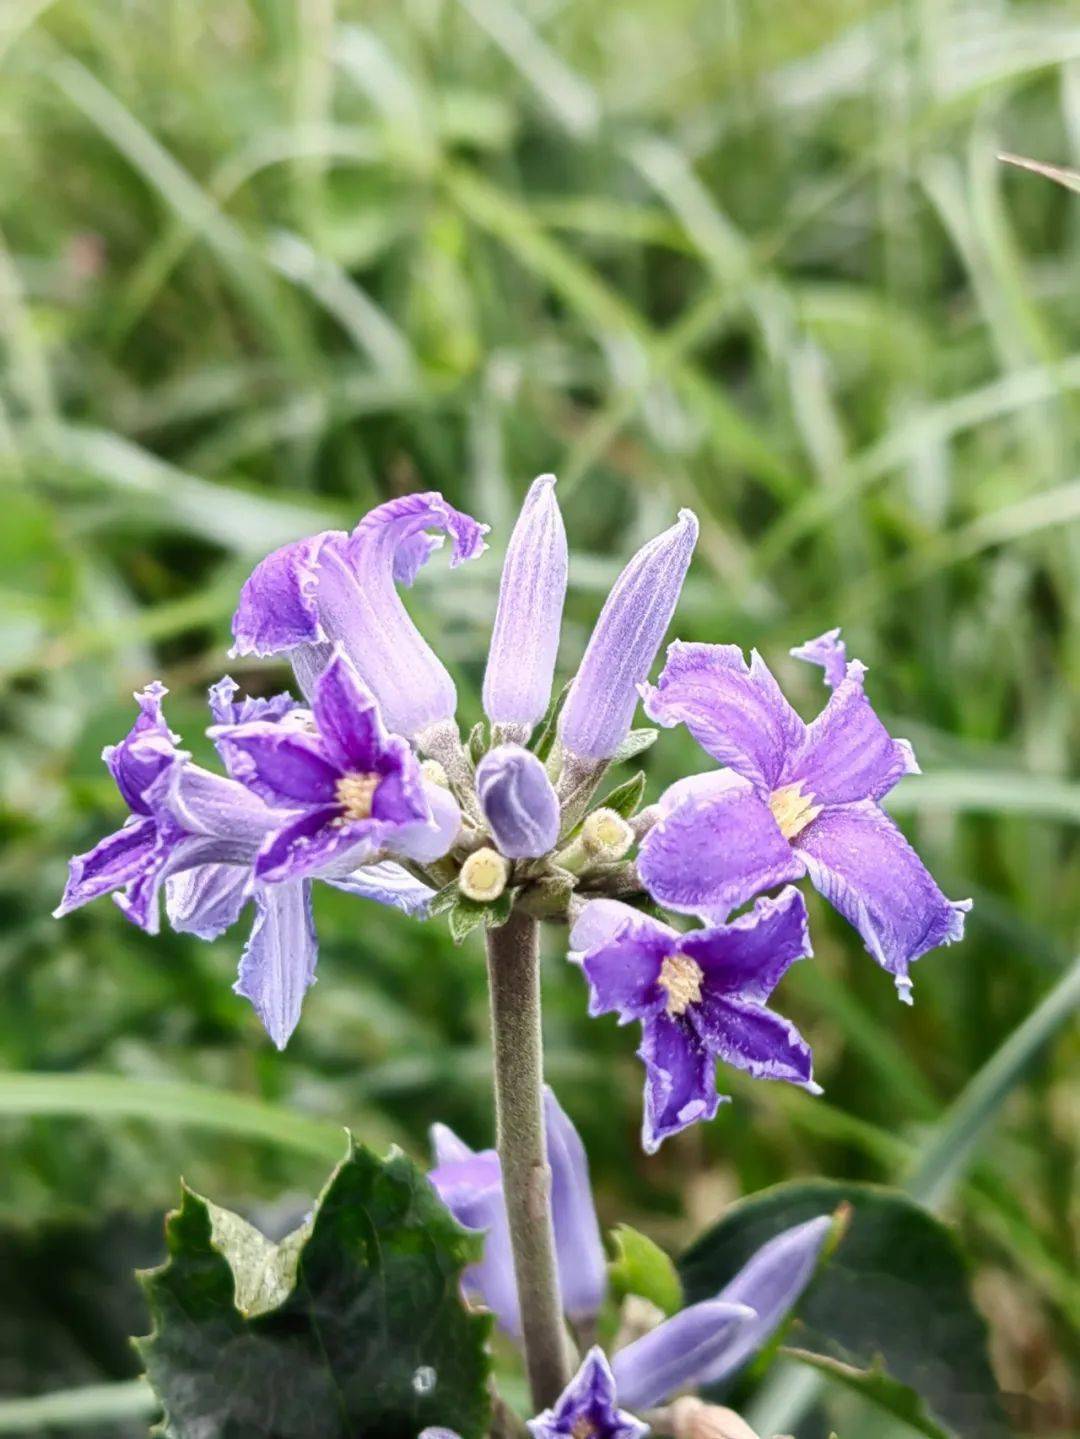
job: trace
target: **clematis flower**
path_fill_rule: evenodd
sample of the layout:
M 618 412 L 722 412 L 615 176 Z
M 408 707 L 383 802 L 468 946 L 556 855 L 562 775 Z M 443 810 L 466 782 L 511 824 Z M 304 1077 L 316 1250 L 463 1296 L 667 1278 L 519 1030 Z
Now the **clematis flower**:
M 603 607 L 561 713 L 558 730 L 566 754 L 585 761 L 609 760 L 629 731 L 638 698 L 638 685 L 646 678 L 674 612 L 697 539 L 699 522 L 691 511 L 684 509 L 673 527 L 651 540 L 631 559 L 615 583 Z
M 429 861 L 448 851 L 461 823 L 457 805 L 447 790 L 426 783 L 406 739 L 386 732 L 373 696 L 362 684 L 348 659 L 338 649 L 315 683 L 312 711 L 314 731 L 261 720 L 216 726 L 210 732 L 237 776 L 270 805 L 291 812 L 260 849 L 254 864 L 255 878 L 272 882 L 302 878 L 320 872 L 347 874 L 363 862 L 391 853 Z
M 543 764 L 533 753 L 513 744 L 505 744 L 490 751 L 481 759 L 476 771 L 476 793 L 482 811 L 500 852 L 508 858 L 540 857 L 553 848 L 558 838 L 561 820 L 559 801 Z
M 578 1371 L 554 1405 L 526 1424 L 534 1439 L 640 1439 L 649 1432 L 649 1426 L 618 1407 L 615 1378 L 602 1350 L 595 1345 L 588 1353 Z
M 590 1014 L 616 1013 L 623 1024 L 636 1020 L 643 1026 L 640 1051 L 646 1072 L 642 1141 L 647 1153 L 655 1152 L 664 1139 L 699 1120 L 712 1119 L 721 1101 L 716 1088 L 715 1069 L 718 1058 L 759 1078 L 785 1080 L 816 1093 L 810 1049 L 792 1024 L 765 1005 L 770 994 L 791 963 L 810 954 L 805 903 L 797 890 L 787 887 L 776 899 L 760 899 L 751 912 L 728 924 L 683 933 L 615 900 L 599 899 L 586 905 L 570 936 L 571 951 L 577 952 L 590 987 Z
M 554 491 L 555 475 L 546 474 L 536 478 L 528 492 L 507 548 L 483 688 L 484 713 L 510 738 L 523 742 L 547 710 L 557 655 L 567 582 L 568 560 L 565 528 Z
M 446 1127 L 438 1124 L 431 1129 L 436 1166 L 428 1176 L 442 1200 L 462 1225 L 485 1232 L 483 1260 L 465 1273 L 466 1292 L 493 1312 L 500 1327 L 517 1339 L 521 1335 L 521 1320 L 499 1160 L 495 1150 L 474 1152 Z M 548 1086 L 544 1098 L 548 1162 L 552 1176 L 551 1199 L 558 1274 L 565 1314 L 576 1324 L 588 1324 L 598 1313 L 606 1289 L 606 1262 L 590 1189 L 587 1160 L 581 1138 Z
M 863 692 L 864 665 L 851 660 L 823 711 L 809 726 L 799 718 L 756 651 L 748 666 L 736 646 L 673 643 L 657 687 L 642 687 L 647 714 L 663 726 L 684 723 L 705 750 L 728 769 L 680 791 L 681 803 L 671 804 L 643 841 L 638 872 L 651 895 L 668 908 L 718 921 L 763 889 L 808 875 L 813 885 L 857 928 L 871 956 L 893 975 L 900 997 L 910 1003 L 909 965 L 930 949 L 961 939 L 970 900 L 948 901 L 879 802 L 903 775 L 919 771 L 909 743 L 890 737 Z M 836 665 L 825 637 L 812 643 L 816 661 Z
M 389 731 L 411 738 L 452 720 L 457 704 L 453 680 L 409 617 L 395 586 L 409 585 L 443 539 L 426 532 L 437 528 L 452 537 L 451 567 L 482 554 L 486 527 L 450 506 L 437 492 L 405 495 L 374 508 L 350 534 L 332 530 L 285 546 L 262 560 L 244 585 L 233 621 L 234 655 L 288 655 L 304 693 L 314 696 L 316 680 L 339 645 L 376 701 Z

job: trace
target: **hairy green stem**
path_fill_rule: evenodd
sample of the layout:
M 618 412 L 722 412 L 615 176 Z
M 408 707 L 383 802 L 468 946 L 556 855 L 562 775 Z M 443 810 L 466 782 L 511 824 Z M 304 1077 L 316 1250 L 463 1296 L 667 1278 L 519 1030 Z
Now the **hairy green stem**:
M 552 1405 L 569 1379 L 568 1355 L 556 1265 L 544 1123 L 539 948 L 539 927 L 536 919 L 515 910 L 504 926 L 487 931 L 487 951 L 493 1038 L 497 1139 L 520 1304 L 526 1362 L 534 1407 L 538 1409 Z

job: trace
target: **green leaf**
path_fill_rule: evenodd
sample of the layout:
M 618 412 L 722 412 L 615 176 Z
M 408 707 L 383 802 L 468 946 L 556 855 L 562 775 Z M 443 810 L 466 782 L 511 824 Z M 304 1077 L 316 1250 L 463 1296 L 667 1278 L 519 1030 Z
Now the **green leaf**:
M 867 1402 L 890 1413 L 929 1439 L 950 1439 L 950 1431 L 942 1428 L 930 1415 L 923 1401 L 915 1391 L 891 1377 L 880 1364 L 864 1369 L 805 1350 L 785 1347 L 781 1352 L 821 1372 L 828 1378 L 856 1392 Z
M 461 897 L 458 879 L 455 878 L 436 893 L 429 903 L 427 912 L 429 917 L 434 917 L 450 912 Z
M 609 1266 L 609 1279 L 613 1295 L 618 1301 L 628 1295 L 635 1295 L 649 1300 L 666 1315 L 672 1315 L 682 1307 L 682 1286 L 673 1261 L 656 1243 L 627 1224 L 620 1224 L 610 1234 L 617 1253 Z
M 626 819 L 635 812 L 643 796 L 646 784 L 646 777 L 643 771 L 638 771 L 628 779 L 613 789 L 600 803 L 598 807 L 614 810 Z
M 971 1301 L 964 1261 L 949 1230 L 905 1194 L 876 1186 L 823 1180 L 781 1185 L 736 1205 L 684 1255 L 679 1265 L 688 1305 L 716 1294 L 763 1243 L 785 1228 L 851 1204 L 850 1225 L 841 1245 L 798 1304 L 793 1339 L 804 1350 L 864 1371 L 876 1370 L 921 1395 L 927 1416 L 951 1439 L 1002 1439 L 1008 1432 L 987 1355 L 985 1324 Z
M 399 1151 L 384 1160 L 350 1142 L 349 1152 L 330 1180 L 308 1222 L 276 1246 L 241 1219 L 185 1189 L 180 1209 L 169 1216 L 166 1227 L 169 1260 L 142 1277 L 154 1324 L 153 1334 L 137 1343 L 166 1415 L 161 1433 L 169 1439 L 295 1439 L 411 1439 L 428 1424 L 451 1427 L 466 1439 L 480 1439 L 489 1418 L 487 1341 L 490 1319 L 468 1313 L 460 1297 L 460 1274 L 478 1255 L 479 1239 L 463 1230 L 442 1206 L 421 1171 Z
M 495 900 L 488 902 L 478 902 L 458 893 L 447 910 L 450 933 L 455 944 L 460 944 L 478 927 L 493 928 L 499 927 L 507 921 L 518 889 L 508 888 Z
M 659 729 L 647 727 L 631 730 L 612 756 L 611 763 L 616 764 L 625 762 L 648 750 L 656 741 L 659 735 Z
M 558 720 L 570 689 L 572 682 L 568 682 L 552 701 L 542 723 L 540 730 L 532 745 L 533 751 L 541 761 L 547 761 L 554 746 L 557 734 Z
M 467 749 L 474 768 L 487 751 L 488 746 L 487 727 L 485 722 L 481 720 L 473 726 L 468 737 Z

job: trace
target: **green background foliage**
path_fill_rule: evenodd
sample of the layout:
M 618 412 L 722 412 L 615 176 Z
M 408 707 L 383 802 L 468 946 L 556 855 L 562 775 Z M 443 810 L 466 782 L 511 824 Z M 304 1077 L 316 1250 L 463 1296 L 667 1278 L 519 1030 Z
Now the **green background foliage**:
M 813 900 L 816 961 L 795 967 L 777 998 L 814 1045 L 824 1098 L 731 1078 L 736 1102 L 647 1161 L 637 1147 L 641 1077 L 629 1033 L 586 1016 L 582 982 L 550 935 L 545 976 L 549 1075 L 588 1143 L 604 1219 L 629 1222 L 675 1252 L 737 1196 L 791 1175 L 891 1181 L 915 1171 L 934 1123 L 1068 968 L 1078 933 L 1078 718 L 1080 201 L 1040 178 L 1000 167 L 998 149 L 1076 164 L 1080 130 L 1080 27 L 1068 3 L 834 0 L 384 0 L 12 0 L 0 9 L 0 743 L 0 1067 L 47 1081 L 0 1080 L 0 1253 L 27 1276 L 53 1233 L 73 1277 L 33 1319 L 43 1342 L 1 1346 L 0 1392 L 16 1395 L 131 1375 L 135 1357 L 94 1333 L 94 1317 L 135 1302 L 122 1276 L 176 1192 L 176 1176 L 281 1233 L 306 1210 L 348 1125 L 367 1143 L 424 1154 L 426 1125 L 441 1118 L 475 1144 L 490 1139 L 488 1049 L 480 947 L 326 890 L 317 897 L 321 973 L 289 1051 L 278 1056 L 231 985 L 243 933 L 213 943 L 138 934 L 106 901 L 57 925 L 51 918 L 69 853 L 89 847 L 122 813 L 98 753 L 130 723 L 132 689 L 157 675 L 171 686 L 170 721 L 203 757 L 204 688 L 222 673 L 237 585 L 265 550 L 421 485 L 492 522 L 492 551 L 450 577 L 437 558 L 409 602 L 457 677 L 464 730 L 475 721 L 501 548 L 528 480 L 554 469 L 574 549 L 560 680 L 571 673 L 607 586 L 630 550 L 690 503 L 703 523 L 677 633 L 759 647 L 807 715 L 824 699 L 818 673 L 785 658 L 789 645 L 841 623 L 890 727 L 914 741 L 925 771 L 890 801 L 949 895 L 975 897 L 967 941 L 917 966 L 914 1010 L 904 1010 L 851 931 Z M 1065 1035 L 1001 1089 L 946 1210 L 970 1256 L 999 1378 L 1021 1433 L 1069 1433 L 1077 1344 L 1075 1034 Z M 687 737 L 667 732 L 641 759 L 651 796 L 700 761 Z M 111 1233 L 115 1276 L 106 1283 L 71 1235 Z M 244 661 L 231 671 L 256 693 L 282 685 L 282 669 Z M 844 1439 L 882 1433 L 857 1406 L 844 1414 Z M 4 1291 L 0 1326 L 21 1336 L 22 1316 Z

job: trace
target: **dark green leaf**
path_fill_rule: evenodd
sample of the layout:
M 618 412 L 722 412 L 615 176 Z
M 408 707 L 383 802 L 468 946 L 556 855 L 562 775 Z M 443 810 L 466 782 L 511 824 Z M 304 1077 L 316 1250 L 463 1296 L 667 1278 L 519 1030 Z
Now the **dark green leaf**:
M 612 758 L 611 763 L 616 764 L 625 762 L 648 750 L 656 741 L 659 735 L 659 729 L 646 727 L 631 730 L 619 746 Z
M 949 1229 L 905 1195 L 878 1186 L 815 1181 L 782 1185 L 733 1206 L 724 1219 L 693 1244 L 679 1264 L 688 1304 L 714 1295 L 764 1242 L 781 1230 L 849 1203 L 852 1208 L 849 1229 L 838 1249 L 798 1305 L 791 1339 L 802 1349 L 867 1371 L 874 1368 L 922 1396 L 927 1414 L 946 1434 L 963 1439 L 1002 1439 L 1008 1432 L 987 1356 L 985 1326 L 970 1298 L 964 1262 Z
M 468 738 L 467 749 L 474 768 L 486 752 L 488 747 L 487 728 L 485 721 L 479 721 L 472 728 Z
M 570 689 L 571 682 L 568 682 L 558 694 L 553 698 L 538 734 L 532 745 L 533 751 L 542 761 L 546 761 L 550 755 L 556 740 L 558 720 Z
M 950 1431 L 944 1429 L 931 1417 L 923 1401 L 914 1390 L 894 1379 L 878 1364 L 866 1370 L 807 1350 L 785 1347 L 781 1352 L 820 1371 L 830 1379 L 858 1393 L 867 1402 L 892 1414 L 929 1439 L 950 1439 Z
M 435 917 L 451 911 L 461 897 L 459 883 L 456 878 L 436 893 L 429 904 L 427 912 L 429 917 Z
M 599 807 L 613 810 L 626 819 L 633 814 L 640 802 L 646 786 L 646 777 L 643 771 L 638 771 L 628 779 L 613 789 L 600 803 Z
M 478 1255 L 478 1239 L 462 1230 L 439 1202 L 420 1169 L 398 1152 L 384 1160 L 352 1144 L 307 1223 L 277 1246 L 244 1221 L 185 1189 L 181 1207 L 167 1221 L 168 1262 L 143 1277 L 155 1330 L 138 1346 L 167 1416 L 161 1432 L 170 1439 L 348 1439 L 411 1439 L 428 1424 L 451 1427 L 466 1439 L 479 1439 L 488 1421 L 486 1342 L 490 1320 L 467 1312 L 460 1298 L 460 1273 Z
M 451 936 L 456 944 L 460 944 L 478 927 L 498 928 L 508 920 L 518 888 L 507 888 L 497 899 L 487 902 L 474 901 L 459 893 L 447 909 L 448 920 Z
M 619 1300 L 628 1295 L 635 1295 L 649 1300 L 666 1315 L 672 1315 L 682 1307 L 682 1287 L 674 1264 L 668 1255 L 650 1239 L 628 1225 L 622 1224 L 613 1229 L 611 1236 L 616 1250 L 616 1256 L 609 1266 L 609 1279 L 613 1295 Z

